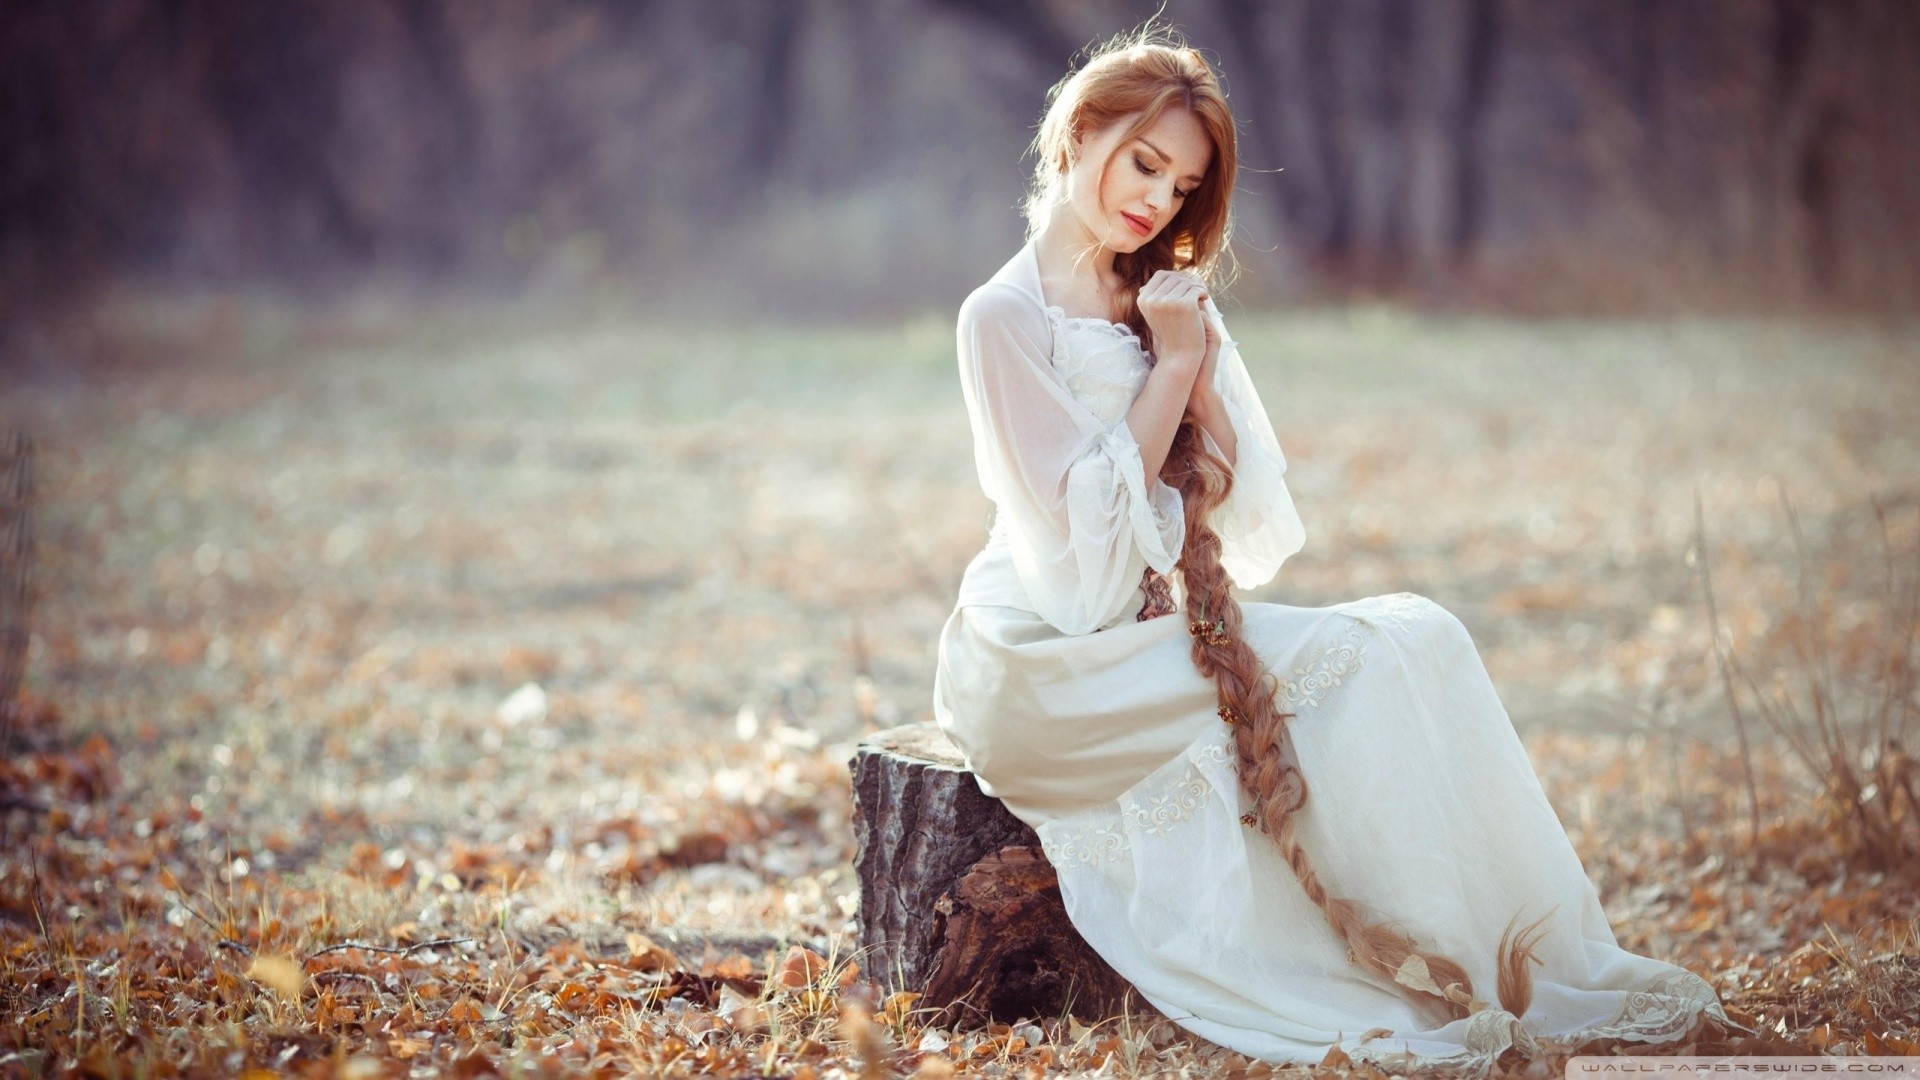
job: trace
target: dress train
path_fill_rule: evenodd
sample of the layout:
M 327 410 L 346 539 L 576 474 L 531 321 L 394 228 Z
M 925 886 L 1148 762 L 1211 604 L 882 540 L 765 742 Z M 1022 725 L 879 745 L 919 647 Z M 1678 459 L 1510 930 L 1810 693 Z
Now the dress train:
M 1181 1026 L 1223 1046 L 1266 1061 L 1316 1063 L 1336 1044 L 1355 1061 L 1483 1074 L 1510 1045 L 1539 1048 L 1610 1038 L 1653 1044 L 1681 1039 L 1706 1015 L 1726 1020 L 1713 989 L 1690 970 L 1620 949 L 1594 889 L 1536 777 L 1466 628 L 1449 611 L 1425 598 L 1401 592 L 1318 609 L 1243 601 L 1245 638 L 1275 669 L 1310 796 L 1296 818 L 1300 840 L 1332 895 L 1353 898 L 1468 970 L 1480 1011 L 1439 1026 L 1404 991 L 1357 967 L 1269 838 L 1241 819 L 1252 805 L 1238 785 L 1231 727 L 1212 714 L 1212 684 L 1195 676 L 1173 696 L 1192 696 L 1183 724 L 1162 728 L 1188 737 L 1176 754 L 1115 797 L 1070 812 L 1032 815 L 1076 929 L 1143 997 Z M 1523 924 L 1547 914 L 1536 947 L 1531 1004 L 1520 1018 L 1501 1008 L 1495 994 L 1497 949 L 1516 913 Z M 1092 636 L 1112 648 L 1185 653 L 1184 622 L 1176 617 L 1112 626 Z M 1010 775 L 1012 805 L 1027 806 Z M 1164 659 L 1134 671 L 1170 670 Z M 1000 621 L 1024 614 L 995 608 Z

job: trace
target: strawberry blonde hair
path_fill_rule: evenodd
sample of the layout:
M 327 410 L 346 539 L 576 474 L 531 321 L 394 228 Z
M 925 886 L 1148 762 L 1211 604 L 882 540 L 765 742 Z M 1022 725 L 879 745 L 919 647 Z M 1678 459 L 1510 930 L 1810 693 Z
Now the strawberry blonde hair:
M 1475 1003 L 1472 982 L 1461 965 L 1419 945 L 1401 930 L 1369 916 L 1357 901 L 1328 893 L 1298 840 L 1294 815 L 1309 798 L 1287 722 L 1295 717 L 1277 706 L 1278 679 L 1242 636 L 1243 615 L 1220 563 L 1222 544 L 1206 520 L 1232 488 L 1232 467 L 1206 449 L 1194 421 L 1183 417 L 1161 475 L 1183 495 L 1186 536 L 1178 566 L 1186 585 L 1193 663 L 1218 688 L 1221 718 L 1233 724 L 1240 784 L 1254 800 L 1253 824 L 1273 838 L 1306 892 L 1349 948 L 1351 962 L 1398 985 L 1416 1004 L 1438 1008 L 1448 1018 L 1467 1016 Z M 1030 240 L 1064 196 L 1075 135 L 1090 135 L 1124 122 L 1120 146 L 1172 107 L 1190 109 L 1211 138 L 1215 156 L 1205 176 L 1160 233 L 1133 253 L 1116 252 L 1113 265 L 1124 283 L 1125 318 L 1150 352 L 1153 338 L 1136 301 L 1138 292 L 1161 268 L 1189 272 L 1213 286 L 1231 231 L 1229 208 L 1237 166 L 1236 127 L 1217 77 L 1207 60 L 1172 30 L 1149 22 L 1093 48 L 1084 64 L 1050 88 L 1047 109 L 1031 148 L 1039 157 L 1024 207 Z M 1514 935 L 1515 916 L 1501 939 L 1496 964 L 1500 1005 L 1516 1016 L 1524 1014 L 1532 994 L 1533 935 L 1546 916 Z M 1164 579 L 1147 569 L 1149 604 L 1168 595 Z M 1099 165 L 1102 182 L 1117 152 Z
M 1084 65 L 1057 82 L 1048 92 L 1049 106 L 1029 150 L 1038 157 L 1024 207 L 1029 241 L 1041 231 L 1053 206 L 1066 197 L 1065 180 L 1072 163 L 1074 136 L 1089 136 L 1126 120 L 1117 147 L 1152 125 L 1166 109 L 1178 106 L 1192 111 L 1212 140 L 1215 157 L 1201 181 L 1184 199 L 1169 224 L 1133 253 L 1115 253 L 1114 268 L 1123 281 L 1127 307 L 1123 319 L 1151 350 L 1151 335 L 1137 304 L 1137 294 L 1158 269 L 1186 270 L 1212 283 L 1229 242 L 1231 187 L 1238 168 L 1234 121 L 1212 69 L 1198 51 L 1185 46 L 1170 28 L 1156 28 L 1151 20 L 1133 33 L 1120 35 L 1095 48 Z M 1096 193 L 1100 190 L 1117 154 L 1101 163 Z

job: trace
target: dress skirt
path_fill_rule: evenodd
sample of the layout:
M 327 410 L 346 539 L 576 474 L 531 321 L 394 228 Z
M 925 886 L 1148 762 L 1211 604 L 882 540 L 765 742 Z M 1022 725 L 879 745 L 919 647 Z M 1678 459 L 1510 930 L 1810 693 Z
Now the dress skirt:
M 1584 869 L 1538 780 L 1466 627 L 1448 610 L 1421 596 L 1397 592 L 1316 609 L 1242 600 L 1245 638 L 1276 675 L 1310 797 L 1297 816 L 1299 839 L 1331 894 L 1352 898 L 1468 970 L 1481 1011 L 1438 1027 L 1400 988 L 1359 968 L 1267 836 L 1239 819 L 1252 805 L 1237 781 L 1231 726 L 1219 719 L 1216 688 L 1194 668 L 1184 614 L 1134 621 L 1130 615 L 1090 634 L 1063 635 L 1034 612 L 999 606 L 958 606 L 941 632 L 935 718 L 962 750 L 981 788 L 1036 830 L 1059 881 L 1068 916 L 1089 945 L 1168 1018 L 1209 1041 L 1269 1063 L 1317 1063 L 1336 1044 L 1356 1061 L 1483 1074 L 1509 1045 L 1544 1048 L 1610 1038 L 1653 1044 L 1685 1038 L 1705 1014 L 1726 1020 L 1712 987 L 1687 969 L 1620 948 Z M 1525 1017 L 1501 1010 L 1495 993 L 1497 945 L 1516 912 L 1523 926 L 1548 913 Z

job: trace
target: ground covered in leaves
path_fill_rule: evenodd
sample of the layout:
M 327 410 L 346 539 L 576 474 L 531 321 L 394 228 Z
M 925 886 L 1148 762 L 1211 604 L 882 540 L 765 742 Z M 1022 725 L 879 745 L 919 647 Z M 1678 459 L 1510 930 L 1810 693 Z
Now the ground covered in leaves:
M 780 1075 L 1262 1074 L 1272 1071 L 1156 1020 L 1038 1017 L 966 1030 L 934 1027 L 858 955 L 846 761 L 865 731 L 928 718 L 935 638 L 991 509 L 976 488 L 946 316 L 870 330 L 684 326 L 364 306 L 318 316 L 267 304 L 122 301 L 101 312 L 90 361 L 5 387 L 0 426 L 26 428 L 39 443 L 40 528 L 27 688 L 0 773 L 0 1073 L 352 1075 L 686 1072 Z M 1432 596 L 1467 623 L 1625 946 L 1686 965 L 1716 985 L 1755 1053 L 1920 1053 L 1920 860 L 1894 860 L 1755 712 L 1744 760 L 1712 647 L 1699 570 L 1711 566 L 1724 636 L 1783 715 L 1804 681 L 1806 631 L 1831 633 L 1836 702 L 1865 716 L 1892 669 L 1913 662 L 1885 581 L 1920 544 L 1920 331 L 1759 321 L 1517 323 L 1360 309 L 1230 318 L 1286 448 L 1309 544 L 1255 600 L 1311 606 L 1404 589 Z M 1913 834 L 1913 793 L 1875 789 L 1863 804 Z M 1808 567 L 1812 620 L 1791 617 Z M 1782 493 L 1805 534 L 1797 553 Z

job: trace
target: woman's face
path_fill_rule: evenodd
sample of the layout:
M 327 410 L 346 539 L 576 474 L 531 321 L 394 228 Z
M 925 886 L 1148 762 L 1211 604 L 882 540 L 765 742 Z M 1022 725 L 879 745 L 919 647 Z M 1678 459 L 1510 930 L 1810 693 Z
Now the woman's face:
M 1194 191 L 1210 166 L 1213 155 L 1212 141 L 1196 115 L 1183 105 L 1166 108 L 1154 122 L 1123 144 L 1119 137 L 1134 117 L 1125 117 L 1105 129 L 1076 138 L 1077 154 L 1068 174 L 1068 203 L 1085 228 L 1097 242 L 1117 252 L 1132 252 L 1160 233 L 1179 211 L 1187 195 Z M 1104 183 L 1100 184 L 1100 172 L 1111 156 Z

